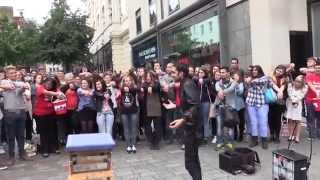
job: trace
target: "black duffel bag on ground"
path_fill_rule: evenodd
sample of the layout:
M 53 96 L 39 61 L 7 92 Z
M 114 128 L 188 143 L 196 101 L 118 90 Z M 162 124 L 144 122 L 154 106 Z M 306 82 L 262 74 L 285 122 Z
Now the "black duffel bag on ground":
M 239 154 L 241 161 L 240 169 L 245 173 L 248 174 L 254 174 L 256 171 L 256 165 L 259 164 L 259 165 L 261 164 L 260 159 L 257 152 L 249 148 L 241 147 L 239 147 L 234 149 L 235 153 Z
M 253 174 L 256 172 L 257 164 L 260 165 L 260 160 L 258 154 L 254 151 L 248 148 L 243 148 L 239 147 L 241 148 L 235 148 L 234 150 L 230 151 L 226 151 L 222 153 L 219 154 L 219 168 L 234 175 L 238 174 L 242 172 L 248 174 Z

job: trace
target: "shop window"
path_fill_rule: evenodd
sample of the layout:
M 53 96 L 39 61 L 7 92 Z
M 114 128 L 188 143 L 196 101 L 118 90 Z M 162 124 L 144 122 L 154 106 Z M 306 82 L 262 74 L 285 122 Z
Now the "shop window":
M 157 20 L 156 5 L 156 1 L 154 0 L 149 0 L 149 10 L 150 22 L 150 26 L 152 26 L 156 24 Z
M 137 34 L 140 34 L 142 32 L 141 17 L 141 9 L 138 9 L 135 14 L 136 14 L 136 26 Z
M 169 15 L 180 9 L 180 4 L 179 0 L 168 0 L 169 8 Z
M 212 32 L 213 30 L 212 24 L 213 26 L 212 21 L 209 21 L 209 31 Z
M 202 23 L 201 28 L 201 35 L 204 35 L 204 25 Z

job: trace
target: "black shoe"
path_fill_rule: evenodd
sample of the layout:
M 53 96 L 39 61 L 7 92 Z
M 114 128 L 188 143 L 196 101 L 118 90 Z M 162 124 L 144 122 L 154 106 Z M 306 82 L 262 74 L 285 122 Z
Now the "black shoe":
M 43 153 L 42 156 L 44 158 L 48 158 L 49 157 L 49 153 Z
M 268 143 L 267 138 L 261 138 L 262 144 L 262 148 L 264 149 L 268 149 Z
M 275 137 L 274 143 L 276 144 L 280 144 L 280 138 L 279 137 Z
M 251 138 L 250 142 L 249 147 L 252 148 L 258 145 L 258 137 L 256 136 L 251 136 Z

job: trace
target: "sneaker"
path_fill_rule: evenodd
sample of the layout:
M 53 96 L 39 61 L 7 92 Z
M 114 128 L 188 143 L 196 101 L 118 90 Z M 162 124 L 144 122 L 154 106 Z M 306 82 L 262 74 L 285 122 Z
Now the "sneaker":
M 26 150 L 31 150 L 32 146 L 30 143 L 25 143 L 24 148 Z
M 230 143 L 229 143 L 224 146 L 230 150 L 233 150 L 234 149 L 234 145 Z
M 217 136 L 213 136 L 215 137 L 213 138 L 211 143 L 214 144 L 218 143 L 217 142 Z
M 1 145 L 0 147 L 0 154 L 5 154 L 6 153 L 3 147 Z
M 0 165 L 0 170 L 4 170 L 8 169 L 8 166 L 2 165 Z
M 47 153 L 43 153 L 42 156 L 44 158 L 48 158 L 49 156 L 49 154 Z
M 133 144 L 132 148 L 132 152 L 135 153 L 137 152 L 135 151 L 137 151 L 135 146 Z
M 183 145 L 185 144 L 181 145 L 181 150 L 185 150 L 185 145 Z
M 218 151 L 222 150 L 224 147 L 224 145 L 220 143 L 216 145 L 215 150 Z
M 129 155 L 132 151 L 132 149 L 129 145 L 126 150 L 128 154 L 129 152 Z

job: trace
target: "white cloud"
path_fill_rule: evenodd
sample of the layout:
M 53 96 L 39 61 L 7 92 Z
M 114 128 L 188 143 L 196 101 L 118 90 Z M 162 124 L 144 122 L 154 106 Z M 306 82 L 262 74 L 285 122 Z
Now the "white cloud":
M 38 22 L 38 23 L 42 23 L 44 22 L 44 18 L 47 17 L 50 9 L 54 0 L 0 0 L 0 6 L 13 6 L 14 8 L 14 15 L 18 15 L 20 10 L 23 10 L 24 16 L 27 19 L 32 19 Z M 67 0 L 67 2 L 71 9 L 72 10 L 81 9 L 79 10 L 85 11 L 86 7 L 82 0 Z

